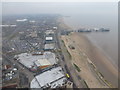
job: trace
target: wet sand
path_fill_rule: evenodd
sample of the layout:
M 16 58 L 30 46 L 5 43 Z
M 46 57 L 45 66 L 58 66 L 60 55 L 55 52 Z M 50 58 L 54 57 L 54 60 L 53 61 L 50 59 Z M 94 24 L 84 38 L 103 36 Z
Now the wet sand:
M 100 49 L 95 46 L 89 39 L 89 38 L 82 34 L 78 33 L 73 33 L 71 36 L 72 39 L 77 42 L 78 46 L 81 48 L 82 52 L 84 52 L 92 62 L 96 65 L 98 69 L 102 74 L 107 81 L 111 83 L 114 87 L 118 87 L 118 71 L 110 61 L 108 57 L 104 54 L 103 53 Z M 61 19 L 60 17 L 59 22 L 61 22 L 61 25 L 60 26 L 64 28 L 65 27 L 69 29 L 70 30 L 72 30 L 72 28 L 68 26 L 64 23 L 64 19 L 62 17 Z
M 99 70 L 103 75 L 106 80 L 110 82 L 113 86 L 118 87 L 118 70 L 113 66 L 108 57 L 103 54 L 98 48 L 91 43 L 87 37 L 81 34 L 75 33 L 73 33 L 70 37 L 75 41 L 80 48 L 81 48 L 82 52 L 84 52 L 92 62 L 96 65 Z
M 71 60 L 68 62 L 71 62 L 72 65 L 76 64 L 80 69 L 80 71 L 76 70 L 76 68 L 74 68 L 80 77 L 86 82 L 88 87 L 91 88 L 108 88 L 108 86 L 104 83 L 103 82 L 98 76 L 96 72 L 96 68 L 93 68 L 91 62 L 84 52 L 82 52 L 81 48 L 80 48 L 74 39 L 72 39 L 70 35 L 68 36 L 62 36 L 61 39 L 63 40 L 66 47 L 71 56 Z M 71 45 L 75 47 L 75 49 L 72 49 L 68 47 Z

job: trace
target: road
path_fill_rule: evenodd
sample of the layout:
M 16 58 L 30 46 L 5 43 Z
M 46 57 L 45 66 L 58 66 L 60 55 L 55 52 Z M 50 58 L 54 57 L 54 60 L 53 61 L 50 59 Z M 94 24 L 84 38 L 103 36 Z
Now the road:
M 74 88 L 83 88 L 82 83 L 81 85 L 80 79 L 77 74 L 73 66 L 69 60 L 71 60 L 67 57 L 69 56 L 64 52 L 63 53 L 63 49 L 62 52 L 58 52 L 58 50 L 55 54 L 59 57 L 59 61 L 61 61 L 59 63 L 63 69 L 66 75 L 67 72 L 70 76 L 70 78 L 69 79 L 73 82 L 74 86 Z M 32 80 L 34 77 L 35 73 L 34 73 L 30 71 L 25 67 L 17 61 L 16 62 L 13 58 L 15 57 L 12 57 L 12 58 L 5 54 L 5 56 L 4 54 L 5 58 L 9 61 L 8 62 L 12 63 L 10 64 L 13 65 L 17 66 L 19 72 L 21 72 L 25 74 L 29 81 L 27 82 L 29 82 L 27 86 L 25 87 L 30 87 L 29 84 Z M 59 29 L 55 31 L 55 34 L 54 39 L 56 43 L 56 49 L 61 49 L 63 47 L 60 40 L 60 30 Z M 45 41 L 44 39 L 41 43 L 41 45 L 40 49 L 42 49 L 43 51 L 44 45 L 44 41 Z M 16 29 L 10 37 L 14 36 L 17 32 L 17 29 Z M 4 40 L 5 43 L 9 41 L 7 40 L 11 40 L 11 38 L 7 38 L 9 39 Z M 45 40 L 45 37 L 44 38 Z
M 26 75 L 26 79 L 27 77 L 29 81 L 28 82 L 31 82 L 34 77 L 34 73 L 30 71 L 22 65 L 13 59 L 14 58 L 8 57 L 8 54 L 6 58 L 6 55 L 3 55 L 8 62 L 12 65 L 17 66 L 18 70 L 18 72 L 22 72 Z M 28 84 L 27 86 L 29 87 L 29 83 Z
M 62 43 L 60 39 L 60 30 L 57 30 L 55 34 L 55 38 L 56 42 L 57 46 L 56 44 L 57 47 L 55 48 L 60 49 L 61 47 L 62 53 L 60 52 L 55 53 L 59 56 L 60 64 L 64 70 L 64 71 L 70 75 L 70 79 L 73 83 L 73 87 L 74 86 L 73 88 L 80 88 L 84 88 L 84 87 L 80 81 L 80 79 L 82 78 L 78 77 L 78 75 L 75 70 L 73 66 L 70 61 L 70 59 L 68 55 L 65 55 L 68 53 L 66 52 L 67 53 L 63 52 L 62 48 L 63 49 L 64 49 Z

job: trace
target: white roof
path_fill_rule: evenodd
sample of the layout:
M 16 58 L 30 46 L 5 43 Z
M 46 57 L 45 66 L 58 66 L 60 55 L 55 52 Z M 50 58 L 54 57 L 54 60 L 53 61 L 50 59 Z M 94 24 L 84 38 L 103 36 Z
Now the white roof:
M 34 23 L 36 21 L 33 20 L 28 21 Z
M 38 68 L 40 66 L 51 65 L 51 63 L 46 59 L 40 59 L 34 62 Z
M 15 21 L 19 22 L 23 22 L 28 20 L 26 19 L 18 19 Z
M 57 27 L 52 27 L 55 29 L 57 29 Z
M 0 27 L 10 27 L 8 26 L 12 27 L 16 27 L 18 25 L 0 25 Z
M 28 68 L 32 68 L 30 67 L 35 66 L 35 61 L 42 59 L 40 60 L 44 59 L 47 59 L 49 63 L 50 62 L 53 66 L 53 64 L 57 64 L 57 61 L 54 53 L 50 52 L 44 52 L 43 55 L 33 55 L 29 53 L 23 53 L 18 55 L 19 62 Z M 42 64 L 44 63 L 42 62 L 41 62 Z M 15 55 L 15 57 L 16 57 L 16 56 Z
M 61 67 L 57 67 L 55 68 L 54 68 L 45 72 L 44 72 L 41 74 L 35 77 L 31 82 L 31 83 L 30 87 L 33 88 L 37 88 L 48 87 L 48 85 L 52 87 L 50 88 L 57 88 L 55 87 L 60 85 L 61 87 L 64 82 L 65 84 L 65 80 L 67 80 L 64 74 L 63 73 L 62 68 Z
M 44 49 L 54 49 L 55 48 L 55 44 L 53 43 L 51 44 L 45 44 Z
M 53 40 L 53 37 L 46 37 L 46 40 Z
M 57 64 L 57 60 L 55 54 L 50 52 L 44 52 L 44 55 L 46 59 L 48 59 L 51 64 Z
M 46 30 L 46 32 L 44 32 L 48 35 L 49 34 L 54 34 L 54 31 L 52 30 Z

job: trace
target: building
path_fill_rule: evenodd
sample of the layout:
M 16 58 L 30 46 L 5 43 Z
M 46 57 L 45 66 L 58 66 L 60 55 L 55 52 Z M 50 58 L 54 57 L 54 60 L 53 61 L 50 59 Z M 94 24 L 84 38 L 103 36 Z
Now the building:
M 0 25 L 0 27 L 16 27 L 18 25 Z
M 72 32 L 74 31 L 70 30 L 72 31 L 62 30 L 61 33 L 61 35 L 68 35 Z
M 34 62 L 38 69 L 43 69 L 50 66 L 54 65 L 54 62 L 53 64 L 51 63 L 46 59 L 40 59 Z
M 45 51 L 54 50 L 55 48 L 55 43 L 50 43 L 52 44 L 45 44 L 44 49 Z
M 53 27 L 54 30 L 57 30 L 57 27 Z
M 43 55 L 43 54 L 42 50 L 41 52 L 32 52 L 32 55 Z
M 30 36 L 33 37 L 37 37 L 37 32 L 35 31 L 33 32 L 31 32 Z
M 52 30 L 46 30 L 45 34 L 47 35 L 54 34 L 54 31 Z
M 53 68 L 36 76 L 31 82 L 30 84 L 30 88 L 36 88 L 45 89 L 54 88 L 58 88 L 65 87 L 65 85 L 66 85 L 68 81 L 66 77 L 63 72 L 62 68 L 60 67 L 57 67 Z
M 10 84 L 0 87 L 1 88 L 3 89 L 1 90 L 13 88 L 18 88 L 18 84 L 16 83 L 12 83 L 14 84 Z
M 44 53 L 44 57 L 49 60 L 50 63 L 53 64 L 57 64 L 58 60 L 55 55 L 54 53 L 47 51 L 45 52 Z
M 47 35 L 45 39 L 45 40 L 44 44 L 48 44 L 55 43 L 54 38 L 53 39 L 54 35 Z
M 1 79 L 2 83 L 1 81 L 2 86 L 0 86 L 0 88 L 4 88 L 2 89 L 7 88 L 14 88 L 18 87 L 19 83 L 18 80 L 19 82 L 19 76 L 18 69 L 17 68 L 12 66 L 9 64 L 6 65 L 4 62 L 2 68 L 1 66 L 2 74 Z
M 17 61 L 32 71 L 36 71 L 39 66 L 41 69 L 42 69 L 46 67 L 51 66 L 55 64 L 57 64 L 58 60 L 55 56 L 55 54 L 51 52 L 45 52 L 42 54 L 36 54 L 38 55 L 29 53 L 23 53 L 15 56 L 16 59 L 17 57 Z
M 48 41 L 52 41 L 53 39 L 53 37 L 46 37 L 46 39 L 44 40 Z
M 26 19 L 18 19 L 15 21 L 20 22 L 24 22 L 28 20 Z

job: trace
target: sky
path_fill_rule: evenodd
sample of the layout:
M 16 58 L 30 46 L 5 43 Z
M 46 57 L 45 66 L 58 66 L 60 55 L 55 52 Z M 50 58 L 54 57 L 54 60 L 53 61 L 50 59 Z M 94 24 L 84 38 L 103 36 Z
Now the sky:
M 116 2 L 120 1 L 120 0 L 0 0 L 3 2 Z
M 88 14 L 92 13 L 91 14 L 95 12 L 99 14 L 100 15 L 102 13 L 112 14 L 116 13 L 117 15 L 117 2 L 60 2 L 62 3 L 56 2 L 3 2 L 2 5 L 2 13 L 3 15 L 20 14 L 39 14 L 43 13 L 58 14 L 66 15 L 82 13 L 84 14 Z M 113 12 L 110 11 L 115 11 Z

